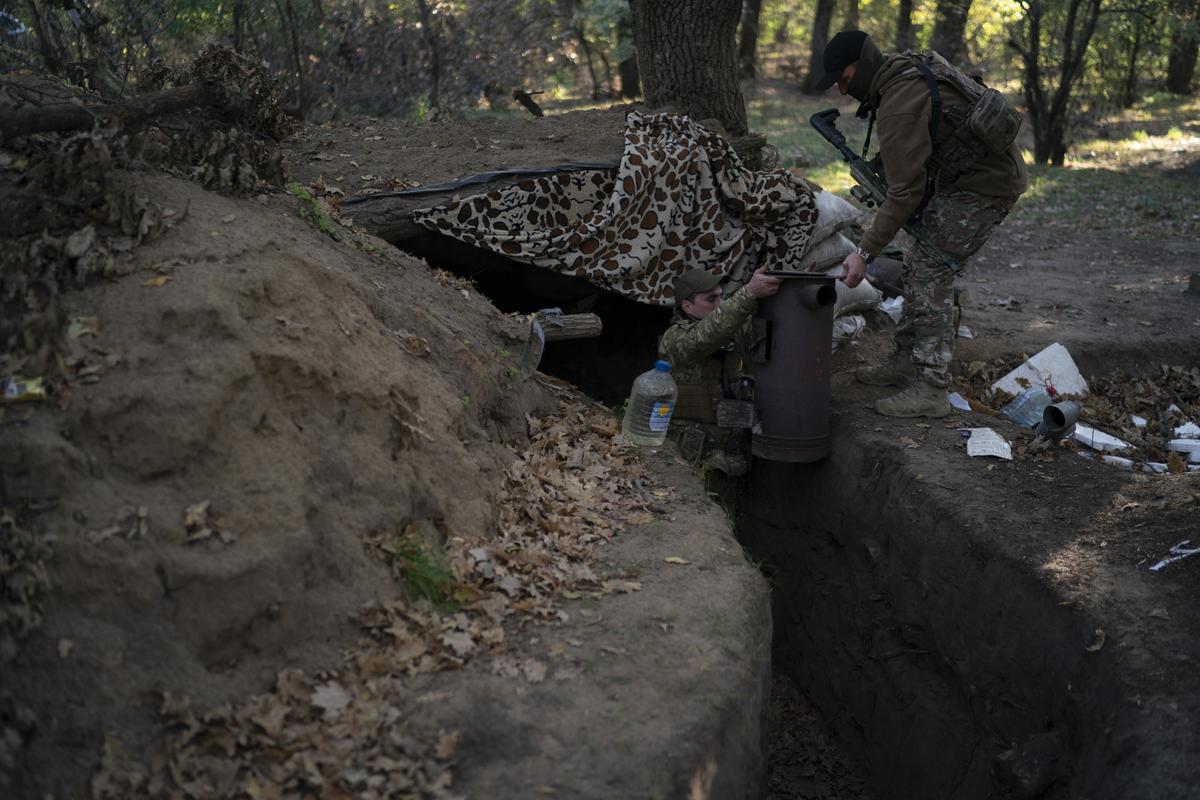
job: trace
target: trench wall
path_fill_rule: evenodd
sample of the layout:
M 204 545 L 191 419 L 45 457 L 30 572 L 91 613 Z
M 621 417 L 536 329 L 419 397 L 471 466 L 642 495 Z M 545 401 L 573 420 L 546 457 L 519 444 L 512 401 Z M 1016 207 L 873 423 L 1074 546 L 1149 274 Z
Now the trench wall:
M 1097 626 L 1110 624 L 1072 606 L 1045 580 L 1041 562 L 1010 546 L 1021 526 L 1043 526 L 1040 509 L 989 502 L 1000 518 L 986 519 L 976 506 L 980 498 L 953 485 L 931 486 L 907 452 L 871 420 L 869 427 L 835 416 L 833 454 L 819 465 L 791 465 L 757 461 L 742 502 L 738 530 L 744 546 L 763 563 L 773 584 L 775 669 L 789 671 L 820 708 L 834 732 L 860 764 L 875 797 L 966 800 L 992 797 L 1069 798 L 1193 797 L 1194 773 L 1178 743 L 1195 724 L 1173 729 L 1168 717 L 1155 720 L 1147 707 L 1166 708 L 1174 703 L 1131 694 L 1137 668 L 1119 647 L 1088 651 Z

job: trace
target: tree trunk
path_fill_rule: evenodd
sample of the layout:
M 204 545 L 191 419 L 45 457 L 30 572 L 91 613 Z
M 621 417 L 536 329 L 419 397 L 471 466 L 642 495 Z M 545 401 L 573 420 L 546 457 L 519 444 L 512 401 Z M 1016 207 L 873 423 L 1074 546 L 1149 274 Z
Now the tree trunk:
M 829 39 L 829 30 L 837 0 L 817 0 L 810 43 L 810 59 L 808 71 L 801 85 L 801 90 L 807 93 L 814 94 L 820 92 L 816 88 L 816 84 L 824 74 L 823 59 L 823 54 Z
M 1166 89 L 1174 94 L 1191 94 L 1200 43 L 1200 0 L 1183 1 L 1172 37 L 1168 63 Z
M 930 48 L 936 51 L 954 65 L 968 60 L 965 31 L 972 0 L 939 0 L 936 11 L 936 20 L 931 42 Z
M 757 77 L 757 47 L 760 28 L 760 19 L 762 4 L 762 0 L 745 0 L 741 20 L 741 35 L 739 43 L 738 56 L 741 78 L 751 79 Z
M 588 71 L 592 86 L 591 99 L 595 101 L 600 99 L 600 86 L 595 66 L 592 48 L 586 37 L 582 24 L 577 24 L 575 28 L 576 37 L 579 42 L 585 58 Z
M 1138 100 L 1137 84 L 1137 66 L 1142 44 L 1144 22 L 1140 16 L 1134 20 L 1134 34 L 1130 46 L 1127 68 L 1122 89 L 1122 106 L 1129 109 Z
M 70 58 L 63 30 L 55 8 L 47 8 L 45 3 L 40 4 L 34 0 L 30 0 L 29 6 L 40 55 L 47 71 L 56 75 L 62 75 Z
M 436 33 L 433 28 L 432 14 L 427 0 L 417 0 L 417 6 L 421 21 L 422 31 L 430 60 L 429 109 L 440 108 L 441 48 Z
M 620 96 L 625 99 L 634 99 L 640 94 L 640 81 L 638 69 L 636 49 L 633 45 L 633 38 L 631 22 L 628 13 L 623 13 L 616 27 L 617 47 L 619 51 L 623 51 L 623 47 L 628 44 L 630 48 L 629 55 L 621 60 L 618 64 L 618 73 L 621 84 Z
M 775 45 L 783 45 L 788 43 L 790 35 L 791 17 L 791 13 L 785 11 L 781 16 L 779 23 L 775 30 L 773 41 Z
M 840 30 L 855 30 L 859 29 L 860 23 L 860 4 L 859 0 L 848 0 L 847 4 L 845 17 Z
M 234 0 L 232 8 L 232 44 L 235 51 L 241 53 L 243 49 L 244 8 L 245 0 Z
M 1023 62 L 1023 89 L 1034 139 L 1035 163 L 1062 166 L 1068 148 L 1067 129 L 1071 90 L 1082 73 L 1087 49 L 1095 31 L 1100 14 L 1102 0 L 1069 0 L 1061 30 L 1051 32 L 1051 39 L 1057 39 L 1062 54 L 1057 62 L 1057 85 L 1052 89 L 1043 85 L 1042 58 L 1042 26 L 1046 12 L 1045 0 L 1029 0 L 1019 29 L 1024 33 L 1024 41 L 1019 40 L 1015 31 L 1008 44 L 1020 54 Z
M 736 43 L 736 31 L 740 14 L 740 0 L 631 0 L 632 22 L 646 105 L 652 108 L 672 105 L 696 119 L 717 118 L 731 136 L 747 133 L 746 110 L 738 79 Z
M 290 34 L 293 62 L 296 78 L 296 97 L 298 114 L 300 119 L 304 119 L 306 108 L 306 95 L 303 58 L 301 52 L 298 29 L 291 0 L 275 0 L 283 29 Z
M 608 87 L 606 91 L 606 96 L 610 98 L 615 96 L 611 63 L 605 49 L 601 48 L 596 52 L 603 66 L 604 74 L 604 79 L 602 84 Z
M 915 39 L 912 20 L 913 0 L 899 0 L 896 33 L 896 52 L 902 52 L 913 48 L 915 44 Z

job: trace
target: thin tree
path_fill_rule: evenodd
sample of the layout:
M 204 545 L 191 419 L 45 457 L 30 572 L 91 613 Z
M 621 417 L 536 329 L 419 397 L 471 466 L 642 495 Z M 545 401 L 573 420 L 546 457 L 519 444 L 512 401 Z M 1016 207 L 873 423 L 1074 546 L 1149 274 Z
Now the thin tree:
M 1126 108 L 1132 107 L 1138 98 L 1138 64 L 1143 52 L 1147 24 L 1154 21 L 1143 16 L 1138 10 L 1131 11 L 1133 31 L 1128 40 L 1129 47 L 1124 78 L 1123 78 L 1120 97 L 1122 106 Z
M 829 30 L 833 17 L 836 0 L 817 0 L 814 14 L 814 18 L 810 41 L 810 58 L 808 70 L 801 84 L 801 90 L 807 93 L 818 93 L 816 84 L 824 73 L 823 60 L 823 54 L 829 39 Z
M 428 51 L 430 67 L 429 86 L 429 109 L 440 108 L 440 85 L 442 69 L 441 54 L 441 47 L 433 25 L 432 13 L 427 0 L 417 0 L 417 6 L 421 22 L 422 36 Z
M 305 67 L 300 45 L 299 32 L 294 10 L 291 0 L 276 0 L 276 5 L 282 28 L 290 36 L 291 52 L 296 79 L 296 86 L 297 116 L 301 119 L 305 118 L 306 106 Z
M 1023 64 L 1023 91 L 1034 138 L 1034 158 L 1036 163 L 1062 166 L 1067 150 L 1067 131 L 1069 104 L 1072 89 L 1082 74 L 1088 46 L 1096 29 L 1103 0 L 1065 0 L 1065 19 L 1060 30 L 1052 30 L 1051 13 L 1055 0 L 1019 0 L 1025 15 L 1011 30 L 1008 44 L 1020 54 Z M 1062 52 L 1057 60 L 1057 85 L 1045 86 L 1046 75 L 1042 63 L 1053 56 L 1043 53 L 1044 36 Z
M 1169 91 L 1179 94 L 1190 94 L 1197 64 L 1198 49 L 1200 49 L 1200 0 L 1180 0 L 1176 5 L 1177 11 L 1168 60 L 1166 87 Z
M 736 32 L 741 10 L 740 0 L 631 0 L 632 23 L 646 105 L 653 107 L 673 106 L 696 119 L 716 118 L 730 135 L 739 136 L 747 132 L 746 110 L 738 79 L 736 43 Z
M 860 26 L 860 4 L 859 0 L 847 0 L 846 11 L 841 30 L 857 30 Z
M 960 63 L 968 60 L 968 55 L 965 35 L 967 22 L 972 0 L 939 0 L 936 8 L 934 29 L 929 47 L 936 51 L 952 63 Z
M 49 3 L 29 0 L 28 4 L 39 53 L 47 71 L 56 75 L 63 75 L 70 58 L 69 48 L 63 28 L 56 9 Z
M 757 76 L 757 48 L 760 29 L 760 20 L 762 5 L 762 0 L 744 0 L 741 22 L 741 31 L 738 50 L 739 69 L 742 78 L 751 79 Z
M 901 52 L 912 49 L 915 44 L 915 34 L 912 20 L 913 8 L 913 0 L 899 0 L 896 30 L 896 51 Z
M 623 55 L 618 64 L 618 73 L 621 83 L 620 96 L 625 99 L 632 99 L 637 97 L 641 90 L 636 48 L 633 43 L 632 23 L 628 11 L 621 16 L 616 28 L 617 44 L 617 52 Z

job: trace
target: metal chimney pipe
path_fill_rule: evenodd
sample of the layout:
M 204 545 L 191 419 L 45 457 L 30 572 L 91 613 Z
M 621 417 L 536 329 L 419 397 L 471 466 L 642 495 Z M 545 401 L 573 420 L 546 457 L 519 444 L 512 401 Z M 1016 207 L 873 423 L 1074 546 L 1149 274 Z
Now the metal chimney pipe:
M 779 294 L 760 302 L 753 324 L 754 332 L 751 347 L 756 419 L 752 440 L 752 455 L 768 460 L 796 463 L 818 461 L 829 454 L 828 418 L 832 345 L 833 310 L 837 296 L 833 278 L 820 273 L 771 272 L 772 277 L 784 278 Z
M 1052 440 L 1064 438 L 1072 433 L 1078 420 L 1079 412 L 1079 405 L 1074 401 L 1064 401 L 1046 406 L 1043 412 L 1043 420 L 1035 429 L 1036 434 Z

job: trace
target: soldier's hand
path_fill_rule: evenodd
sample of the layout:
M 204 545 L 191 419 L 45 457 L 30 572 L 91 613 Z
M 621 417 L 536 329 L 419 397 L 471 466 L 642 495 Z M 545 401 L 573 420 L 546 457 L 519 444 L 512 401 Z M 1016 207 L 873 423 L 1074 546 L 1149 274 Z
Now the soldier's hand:
M 848 287 L 853 288 L 860 284 L 866 275 L 867 269 L 866 261 L 856 252 L 852 252 L 843 260 L 843 272 L 840 278 Z
M 757 300 L 777 294 L 782 283 L 782 278 L 766 275 L 766 267 L 762 266 L 756 270 L 745 287 L 748 296 Z

